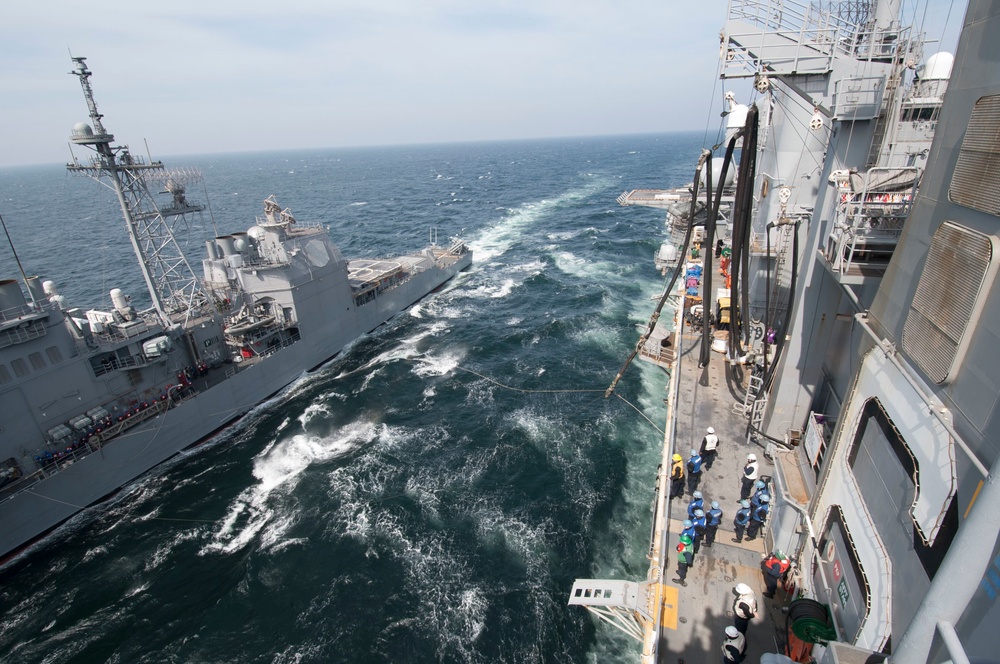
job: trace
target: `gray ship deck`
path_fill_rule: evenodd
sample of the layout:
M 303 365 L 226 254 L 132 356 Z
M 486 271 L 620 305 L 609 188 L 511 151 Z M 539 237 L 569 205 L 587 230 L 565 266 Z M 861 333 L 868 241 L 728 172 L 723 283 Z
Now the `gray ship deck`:
M 742 411 L 743 386 L 729 384 L 726 355 L 712 350 L 707 367 L 699 367 L 702 332 L 685 323 L 680 305 L 673 320 L 662 317 L 640 354 L 642 359 L 667 369 L 666 391 L 671 394 L 670 379 L 675 380 L 676 404 L 668 419 L 663 442 L 664 491 L 669 491 L 669 458 L 675 451 L 687 461 L 691 448 L 699 448 L 708 426 L 713 426 L 719 438 L 718 454 L 712 468 L 704 470 L 700 486 L 706 506 L 717 500 L 724 515 L 713 547 L 702 547 L 688 572 L 686 587 L 672 581 L 677 577 L 677 546 L 690 497 L 686 494 L 670 501 L 662 516 L 667 521 L 654 531 L 666 533 L 666 541 L 660 542 L 665 560 L 658 579 L 655 564 L 649 580 L 660 581 L 662 610 L 659 628 L 658 661 L 698 662 L 719 660 L 726 627 L 733 624 L 733 586 L 743 581 L 757 594 L 758 614 L 747 631 L 747 661 L 757 661 L 764 652 L 785 652 L 785 607 L 793 600 L 779 588 L 774 599 L 764 598 L 765 585 L 760 564 L 772 547 L 765 528 L 755 541 L 734 543 L 733 517 L 739 506 L 742 470 L 748 453 L 755 453 L 759 462 L 759 473 L 762 478 L 772 475 L 775 467 L 760 446 L 747 440 L 747 420 Z M 665 348 L 660 341 L 667 336 L 671 342 Z M 682 287 L 673 301 L 679 302 Z
M 779 589 L 774 600 L 763 598 L 764 584 L 760 564 L 767 553 L 767 533 L 750 542 L 733 543 L 733 520 L 740 495 L 740 477 L 747 453 L 754 452 L 760 462 L 760 474 L 764 476 L 773 473 L 773 466 L 758 445 L 748 445 L 746 438 L 746 419 L 732 407 L 738 400 L 727 384 L 724 355 L 714 352 L 707 368 L 698 368 L 700 334 L 686 326 L 680 336 L 677 364 L 679 393 L 676 414 L 676 449 L 686 460 L 692 447 L 699 447 L 707 426 L 713 426 L 720 439 L 718 456 L 711 470 L 704 471 L 700 487 L 707 505 L 716 499 L 724 513 L 714 546 L 700 549 L 687 576 L 687 587 L 671 582 L 677 576 L 676 548 L 689 497 L 675 498 L 668 509 L 669 535 L 666 548 L 667 564 L 663 571 L 665 599 L 676 593 L 674 609 L 664 611 L 661 628 L 659 661 L 716 662 L 720 657 L 725 627 L 732 624 L 733 586 L 740 582 L 747 583 L 757 594 L 759 612 L 747 632 L 747 661 L 756 661 L 764 652 L 784 652 L 784 608 L 791 600 Z

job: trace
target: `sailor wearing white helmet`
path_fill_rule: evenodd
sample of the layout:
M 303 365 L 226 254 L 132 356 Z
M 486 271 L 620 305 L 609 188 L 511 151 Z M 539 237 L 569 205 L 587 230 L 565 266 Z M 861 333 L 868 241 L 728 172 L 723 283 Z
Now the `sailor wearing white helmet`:
M 733 592 L 736 596 L 733 603 L 734 623 L 735 628 L 741 633 L 745 635 L 751 619 L 755 618 L 758 611 L 756 597 L 752 589 L 746 583 L 739 583 L 734 587 Z
M 747 455 L 747 461 L 743 469 L 741 480 L 741 499 L 748 499 L 752 489 L 759 476 L 759 472 L 758 463 L 755 454 L 752 453 Z
M 703 459 L 706 471 L 711 468 L 717 455 L 717 448 L 719 443 L 719 439 L 715 432 L 714 428 L 710 426 L 706 429 L 706 434 L 701 444 L 700 453 Z
M 745 637 L 733 626 L 728 626 L 725 631 L 725 639 L 722 646 L 723 660 L 726 663 L 733 663 L 738 664 L 744 660 L 746 651 L 746 644 Z

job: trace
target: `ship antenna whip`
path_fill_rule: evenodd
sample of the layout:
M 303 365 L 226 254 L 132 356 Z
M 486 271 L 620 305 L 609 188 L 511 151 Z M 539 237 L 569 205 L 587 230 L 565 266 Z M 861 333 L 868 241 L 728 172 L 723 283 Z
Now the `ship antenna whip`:
M 24 282 L 32 301 L 33 305 L 38 303 L 35 300 L 34 295 L 31 288 L 27 288 L 27 277 L 25 273 L 21 262 L 18 256 L 8 230 L 1 214 L 0 215 L 0 224 L 2 226 L 10 247 Z
M 610 398 L 627 368 L 651 335 L 658 320 L 661 310 L 672 292 L 681 271 L 679 266 L 674 271 L 670 281 L 662 294 L 655 310 L 652 315 L 645 331 L 604 394 L 605 399 Z M 691 199 L 691 207 L 689 223 L 683 246 L 680 253 L 681 257 L 686 255 L 692 234 L 697 201 L 698 189 L 701 177 L 701 171 L 711 153 L 707 150 L 702 150 L 696 168 Z

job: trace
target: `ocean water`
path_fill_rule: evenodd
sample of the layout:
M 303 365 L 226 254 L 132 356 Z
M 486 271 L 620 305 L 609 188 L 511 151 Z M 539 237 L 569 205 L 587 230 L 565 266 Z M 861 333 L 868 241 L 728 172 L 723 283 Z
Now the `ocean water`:
M 261 201 L 271 193 L 302 222 L 323 223 L 347 257 L 388 255 L 422 247 L 432 226 L 442 239 L 461 235 L 476 251 L 472 269 L 353 345 L 346 354 L 289 387 L 213 440 L 149 472 L 100 505 L 89 508 L 0 571 L 0 660 L 23 662 L 633 662 L 639 645 L 566 602 L 574 577 L 644 579 L 654 476 L 662 436 L 645 418 L 662 425 L 664 380 L 658 369 L 636 362 L 618 387 L 621 398 L 604 399 L 603 392 L 631 350 L 663 284 L 651 258 L 665 235 L 661 211 L 616 206 L 615 199 L 624 189 L 674 187 L 690 180 L 700 138 L 686 133 L 646 136 L 191 157 L 168 161 L 202 170 L 205 183 L 189 187 L 189 198 L 212 206 L 185 242 L 197 270 L 207 235 L 245 230 L 261 212 Z M 109 289 L 121 286 L 139 306 L 146 302 L 112 192 L 53 166 L 0 170 L 0 209 L 26 271 L 54 279 L 72 307 L 107 307 Z M 19 276 L 8 247 L 0 251 L 4 278 Z

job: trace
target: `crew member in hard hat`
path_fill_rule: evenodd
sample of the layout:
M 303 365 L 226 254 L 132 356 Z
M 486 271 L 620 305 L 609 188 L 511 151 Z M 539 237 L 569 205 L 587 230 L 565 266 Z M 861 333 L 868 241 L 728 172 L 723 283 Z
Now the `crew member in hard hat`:
M 762 562 L 762 567 L 766 588 L 765 597 L 773 598 L 777 588 L 778 581 L 784 576 L 792 564 L 779 548 L 771 554 Z
M 725 639 L 722 646 L 723 658 L 724 663 L 731 663 L 738 664 L 744 660 L 746 651 L 746 643 L 744 635 L 739 632 L 734 626 L 728 626 L 725 631 Z
M 755 508 L 751 507 L 751 516 L 749 525 L 747 531 L 747 540 L 751 541 L 755 539 L 766 521 L 769 513 L 769 498 L 763 495 L 760 505 Z
M 674 454 L 672 457 L 671 472 L 670 476 L 671 484 L 669 498 L 673 499 L 682 495 L 684 490 L 684 481 L 685 477 L 684 462 L 681 454 Z
M 703 495 L 701 491 L 694 491 L 693 493 L 687 509 L 688 514 L 688 518 L 693 518 L 695 510 L 699 509 L 703 509 L 704 503 Z
M 749 499 L 751 490 L 758 479 L 759 473 L 758 463 L 755 454 L 751 453 L 747 457 L 747 461 L 743 469 L 741 480 L 741 499 Z
M 754 486 L 754 493 L 751 499 L 751 504 L 754 509 L 761 504 L 762 500 L 765 496 L 771 498 L 766 483 L 762 480 L 757 480 Z
M 756 597 L 752 589 L 746 583 L 739 583 L 732 589 L 735 596 L 733 604 L 734 625 L 739 632 L 745 635 L 750 622 L 758 613 Z
M 677 578 L 672 581 L 682 586 L 686 586 L 686 577 L 688 569 L 693 562 L 692 540 L 689 536 L 682 534 L 680 537 L 680 541 L 677 546 L 678 556 Z
M 710 470 L 717 455 L 719 440 L 713 427 L 709 426 L 706 431 L 706 434 L 701 444 L 700 453 L 703 459 L 706 470 Z
M 697 490 L 701 479 L 703 468 L 703 460 L 699 453 L 695 449 L 691 449 L 691 454 L 687 464 L 687 486 L 688 492 L 692 494 Z
M 723 517 L 723 513 L 717 501 L 712 501 L 710 509 L 707 513 L 707 522 L 705 530 L 705 536 L 704 543 L 706 547 L 711 548 L 715 540 L 715 538 Z
M 704 510 L 699 508 L 694 511 L 693 519 L 692 520 L 695 533 L 693 540 L 693 553 L 698 554 L 702 540 L 704 536 L 707 525 L 707 518 Z
M 751 515 L 751 508 L 749 500 L 744 499 L 739 502 L 741 506 L 734 518 L 734 528 L 736 537 L 731 540 L 736 543 L 741 543 L 746 529 L 750 521 Z

